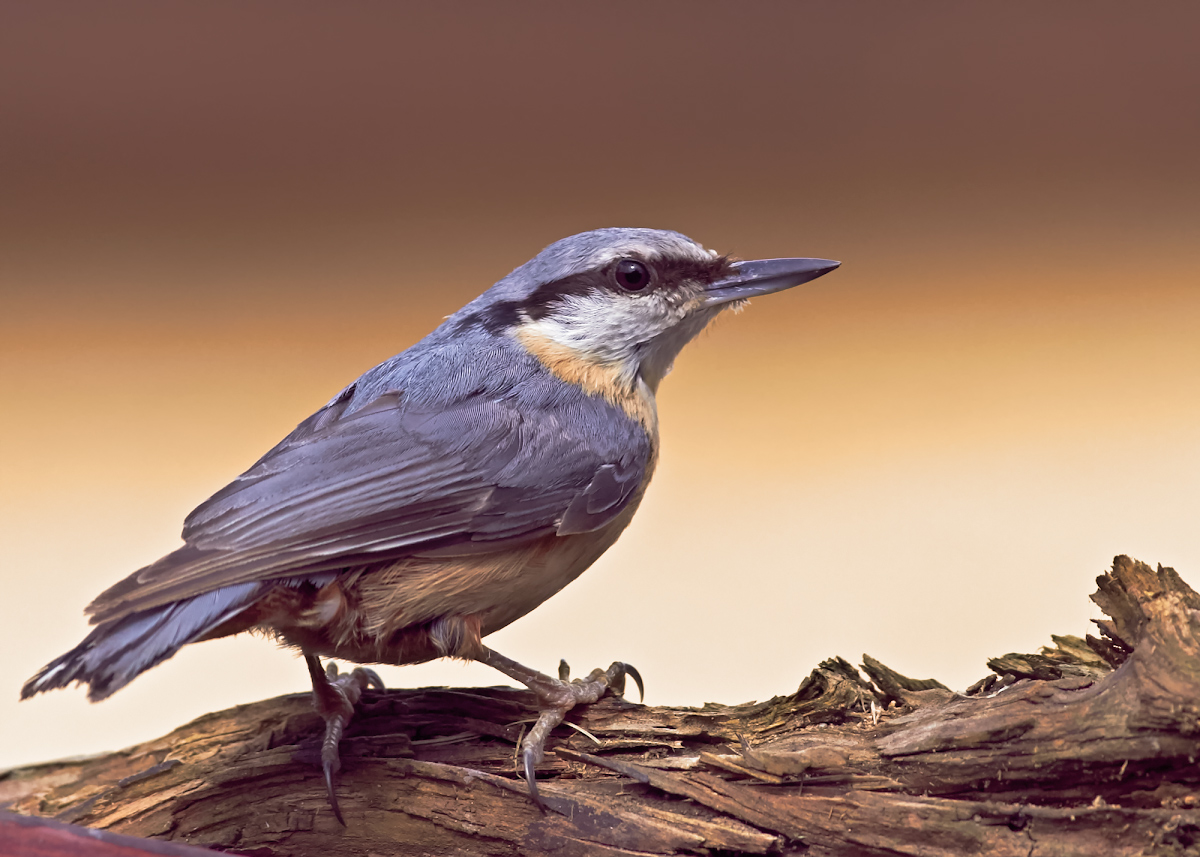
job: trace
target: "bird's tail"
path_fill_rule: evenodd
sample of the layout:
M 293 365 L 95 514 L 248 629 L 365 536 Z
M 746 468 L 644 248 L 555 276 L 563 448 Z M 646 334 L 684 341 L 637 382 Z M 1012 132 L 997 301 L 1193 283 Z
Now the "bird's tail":
M 134 679 L 137 675 L 171 657 L 184 645 L 198 639 L 249 605 L 261 591 L 260 584 L 252 582 L 233 585 L 186 599 L 135 613 L 99 625 L 75 648 L 46 665 L 22 687 L 21 699 L 74 682 L 89 684 L 88 698 L 93 701 L 102 700 Z

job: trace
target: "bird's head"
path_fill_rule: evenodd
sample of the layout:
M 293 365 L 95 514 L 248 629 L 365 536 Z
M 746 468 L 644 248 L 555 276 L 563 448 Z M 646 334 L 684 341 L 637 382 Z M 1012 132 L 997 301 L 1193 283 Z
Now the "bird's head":
M 558 375 L 587 387 L 618 385 L 631 390 L 643 383 L 654 392 L 681 349 L 724 309 L 742 305 L 748 298 L 782 290 L 811 280 L 839 266 L 837 261 L 803 258 L 737 261 L 705 248 L 677 232 L 639 228 L 606 228 L 578 234 L 551 244 L 530 261 L 515 270 L 462 310 L 464 318 L 513 337 Z

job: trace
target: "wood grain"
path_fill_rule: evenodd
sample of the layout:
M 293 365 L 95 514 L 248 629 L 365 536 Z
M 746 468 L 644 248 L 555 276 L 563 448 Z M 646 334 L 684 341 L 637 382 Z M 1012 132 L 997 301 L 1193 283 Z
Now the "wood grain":
M 0 804 L 11 810 L 116 832 L 255 855 L 528 854 L 600 855 L 714 853 L 842 855 L 944 855 L 1188 854 L 1200 851 L 1200 597 L 1173 571 L 1118 557 L 1092 597 L 1107 614 L 1094 638 L 1060 636 L 1038 654 L 1009 654 L 989 662 L 994 673 L 961 695 L 931 680 L 912 680 L 867 657 L 861 670 L 839 657 L 821 663 L 794 693 L 761 702 L 693 708 L 647 707 L 617 697 L 572 713 L 568 718 L 600 742 L 563 725 L 554 733 L 539 784 L 551 812 L 539 812 L 514 772 L 514 746 L 534 716 L 530 693 L 506 688 L 368 691 L 343 743 L 344 767 L 337 786 L 348 825 L 341 828 L 328 808 L 317 762 L 320 724 L 304 693 L 209 714 L 165 736 L 118 753 L 14 769 L 0 777 Z

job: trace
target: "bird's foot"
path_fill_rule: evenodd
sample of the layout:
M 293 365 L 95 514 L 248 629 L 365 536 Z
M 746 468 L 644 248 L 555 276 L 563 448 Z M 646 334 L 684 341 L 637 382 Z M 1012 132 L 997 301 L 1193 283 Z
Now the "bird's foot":
M 642 679 L 636 668 L 621 662 L 614 662 L 607 670 L 595 669 L 585 678 L 569 680 L 569 668 L 565 661 L 560 662 L 559 678 L 554 678 L 524 666 L 490 649 L 485 649 L 485 656 L 479 660 L 525 685 L 538 697 L 539 717 L 522 741 L 520 752 L 520 768 L 527 782 L 532 800 L 542 809 L 546 808 L 539 795 L 535 773 L 536 765 L 543 759 L 546 741 L 553 728 L 563 722 L 566 713 L 577 705 L 596 702 L 610 692 L 623 696 L 626 676 L 633 679 L 644 698 L 644 687 Z
M 338 821 L 345 827 L 345 822 L 341 813 L 333 783 L 333 776 L 340 768 L 339 743 L 365 688 L 372 687 L 383 691 L 384 685 L 377 673 L 371 669 L 359 667 L 348 673 L 340 674 L 336 665 L 331 661 L 323 671 L 317 656 L 305 655 L 313 685 L 313 706 L 325 721 L 326 727 L 321 750 L 322 764 L 330 805 Z

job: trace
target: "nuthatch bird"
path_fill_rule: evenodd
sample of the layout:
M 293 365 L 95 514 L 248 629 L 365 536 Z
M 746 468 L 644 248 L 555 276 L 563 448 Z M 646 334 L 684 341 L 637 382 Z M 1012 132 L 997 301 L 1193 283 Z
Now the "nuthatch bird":
M 588 568 L 630 523 L 655 469 L 659 439 L 655 392 L 683 346 L 726 308 L 812 280 L 839 266 L 832 260 L 800 258 L 734 262 L 672 231 L 610 227 L 576 235 L 552 244 L 454 314 L 422 341 L 363 374 L 243 473 L 187 516 L 183 546 L 104 591 L 86 609 L 95 628 L 78 646 L 50 663 L 24 685 L 22 698 L 74 682 L 88 684 L 90 700 L 102 700 L 188 644 L 250 630 L 268 634 L 305 655 L 313 685 L 314 705 L 327 724 L 321 760 L 332 807 L 340 820 L 332 778 L 339 767 L 338 742 L 364 687 L 381 684 L 372 670 L 323 670 L 319 658 L 400 665 L 447 657 L 478 660 L 531 688 L 539 702 L 540 719 L 522 743 L 522 769 L 536 801 L 535 771 L 549 733 L 575 704 L 595 701 L 637 673 L 621 662 L 577 680 L 556 679 L 520 665 L 485 646 L 481 639 L 533 610 Z

